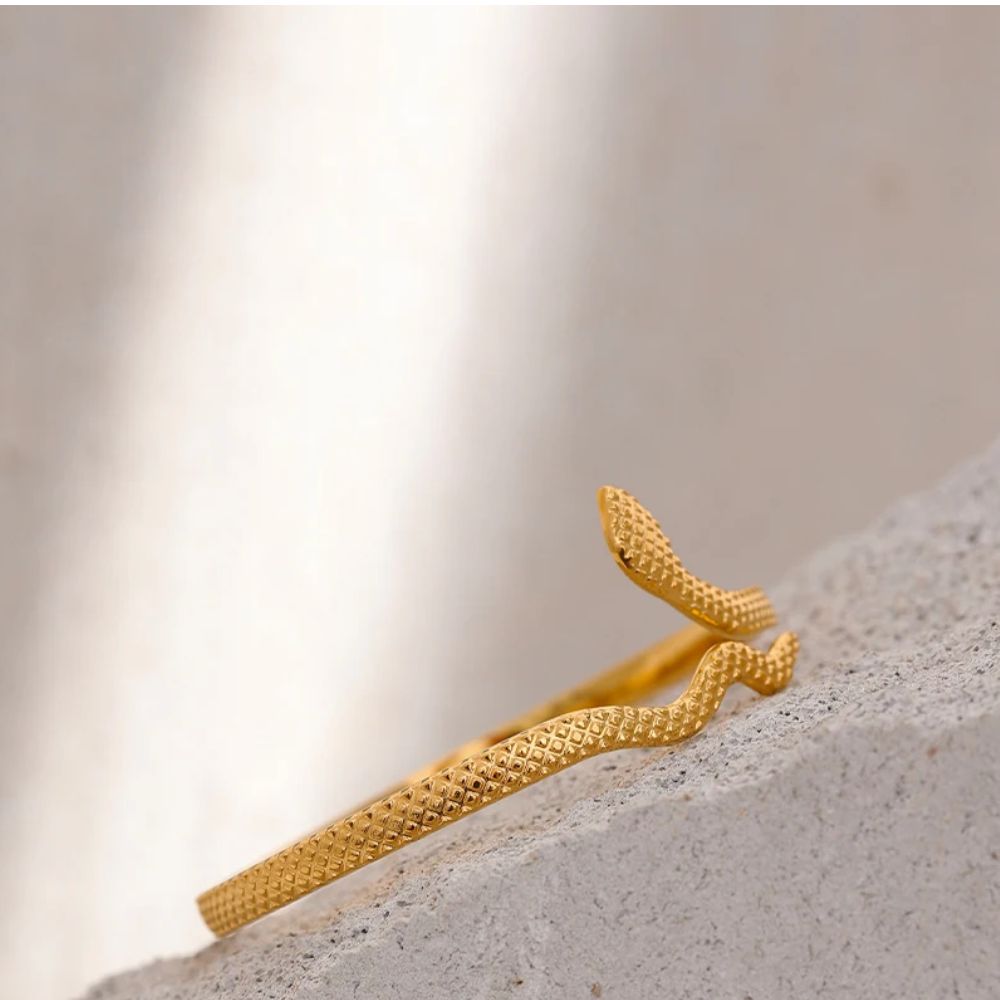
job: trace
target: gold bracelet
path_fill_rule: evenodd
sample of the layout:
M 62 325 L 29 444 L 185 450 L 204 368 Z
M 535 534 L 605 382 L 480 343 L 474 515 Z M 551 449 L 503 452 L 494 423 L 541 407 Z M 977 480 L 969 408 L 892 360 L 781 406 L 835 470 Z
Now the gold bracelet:
M 603 486 L 597 497 L 605 539 L 620 568 L 631 580 L 694 620 L 693 624 L 576 689 L 447 756 L 382 797 L 203 893 L 197 903 L 209 928 L 219 937 L 543 778 L 589 757 L 622 748 L 670 745 L 698 733 L 717 710 L 728 687 L 737 680 L 763 695 L 781 690 L 790 680 L 799 645 L 794 633 L 782 633 L 765 653 L 740 642 L 777 623 L 773 607 L 759 587 L 729 592 L 696 578 L 682 565 L 654 518 L 628 492 Z M 685 693 L 665 707 L 637 707 L 630 704 L 694 669 Z

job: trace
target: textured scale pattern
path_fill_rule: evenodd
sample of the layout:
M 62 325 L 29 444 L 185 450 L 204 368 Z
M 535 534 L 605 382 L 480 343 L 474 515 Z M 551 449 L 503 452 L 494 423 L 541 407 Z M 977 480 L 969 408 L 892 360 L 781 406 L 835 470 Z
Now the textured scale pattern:
M 755 587 L 734 591 L 728 591 L 701 580 L 687 570 L 673 551 L 671 544 L 654 518 L 637 500 L 624 490 L 607 486 L 598 491 L 598 500 L 606 542 L 621 569 L 638 585 L 712 631 L 731 638 L 752 636 L 776 623 L 776 615 L 769 600 L 760 588 Z
M 727 689 L 737 680 L 764 695 L 783 689 L 791 677 L 799 645 L 794 633 L 783 633 L 765 653 L 737 641 L 722 641 L 704 653 L 684 694 L 664 707 L 607 706 L 573 711 L 536 725 L 406 786 L 311 835 L 199 896 L 198 904 L 206 924 L 220 936 L 545 777 L 600 753 L 641 746 L 667 746 L 697 734 L 718 709 Z M 775 622 L 770 604 L 760 590 L 724 591 L 695 578 L 678 561 L 655 521 L 628 493 L 605 486 L 598 495 L 607 545 L 630 578 L 711 630 L 728 635 L 750 635 Z

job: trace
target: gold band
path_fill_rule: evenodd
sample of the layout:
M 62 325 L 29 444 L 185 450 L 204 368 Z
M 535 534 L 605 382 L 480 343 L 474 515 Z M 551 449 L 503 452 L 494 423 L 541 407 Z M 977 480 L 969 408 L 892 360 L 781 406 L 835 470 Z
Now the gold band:
M 221 936 L 440 828 L 547 776 L 597 754 L 636 746 L 666 746 L 696 734 L 717 710 L 728 687 L 737 680 L 765 695 L 785 687 L 793 670 L 799 643 L 793 633 L 780 634 L 766 653 L 729 638 L 751 636 L 776 622 L 772 607 L 761 590 L 725 591 L 697 579 L 683 567 L 653 518 L 628 493 L 605 486 L 598 494 L 606 541 L 621 568 L 632 579 L 697 622 L 559 698 L 463 747 L 380 798 L 202 894 L 197 903 L 210 930 Z M 665 707 L 637 707 L 632 704 L 693 670 L 693 676 L 684 694 Z

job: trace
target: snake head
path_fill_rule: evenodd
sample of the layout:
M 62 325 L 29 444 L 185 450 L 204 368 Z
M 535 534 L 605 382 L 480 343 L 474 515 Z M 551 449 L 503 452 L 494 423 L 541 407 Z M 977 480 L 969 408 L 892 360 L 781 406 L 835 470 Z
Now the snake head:
M 674 552 L 669 540 L 652 514 L 628 492 L 613 486 L 603 486 L 598 490 L 597 499 L 605 541 L 616 562 L 630 580 L 693 620 L 722 636 L 739 638 L 751 636 L 776 623 L 776 614 L 765 594 L 757 587 L 730 592 L 700 579 L 689 572 Z
M 677 562 L 669 540 L 654 517 L 630 493 L 606 484 L 598 490 L 597 499 L 605 541 L 620 568 L 643 587 L 646 583 L 661 579 L 668 575 L 668 567 Z

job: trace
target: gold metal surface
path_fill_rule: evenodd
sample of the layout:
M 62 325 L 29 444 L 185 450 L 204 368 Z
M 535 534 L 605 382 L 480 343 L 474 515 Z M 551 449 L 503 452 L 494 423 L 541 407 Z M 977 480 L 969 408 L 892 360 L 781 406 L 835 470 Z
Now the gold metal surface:
M 473 742 L 417 773 L 396 789 L 202 894 L 197 901 L 206 925 L 221 936 L 493 802 L 590 756 L 630 747 L 670 745 L 696 734 L 716 712 L 728 687 L 738 680 L 762 695 L 783 689 L 791 676 L 799 646 L 795 634 L 781 633 L 765 653 L 741 642 L 776 623 L 775 611 L 759 587 L 729 592 L 698 579 L 683 566 L 654 518 L 628 492 L 603 486 L 597 495 L 605 539 L 620 568 L 631 580 L 693 620 L 693 624 L 577 688 Z M 694 669 L 685 693 L 665 707 L 637 707 L 632 704 Z

